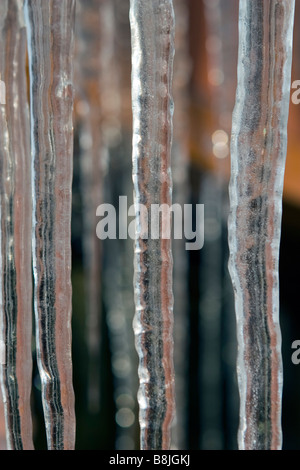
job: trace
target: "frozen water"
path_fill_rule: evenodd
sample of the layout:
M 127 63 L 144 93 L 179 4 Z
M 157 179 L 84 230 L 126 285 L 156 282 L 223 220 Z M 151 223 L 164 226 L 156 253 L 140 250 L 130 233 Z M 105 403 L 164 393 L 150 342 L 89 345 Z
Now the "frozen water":
M 132 44 L 132 96 L 133 118 L 133 164 L 134 204 L 143 204 L 149 209 L 152 204 L 171 204 L 171 151 L 173 106 L 171 91 L 174 48 L 174 14 L 172 0 L 130 0 L 130 17 Z M 141 448 L 145 450 L 156 449 L 169 449 L 171 441 L 170 430 L 175 410 L 174 391 L 173 342 L 173 309 L 171 240 L 144 240 L 138 232 L 135 247 L 135 295 L 136 309 L 134 324 L 137 351 L 139 356 L 139 370 L 140 384 L 139 393 L 141 440 Z M 141 224 L 137 215 L 136 226 L 138 231 Z
M 30 76 L 32 166 L 33 219 L 32 224 L 34 287 L 34 302 L 36 322 L 37 359 L 41 378 L 43 403 L 48 449 L 65 450 L 73 449 L 75 444 L 75 418 L 71 350 L 71 302 L 72 298 L 71 279 L 71 200 L 73 157 L 73 127 L 72 120 L 73 98 L 73 53 L 75 0 L 70 0 L 25 0 L 26 25 L 28 30 L 28 45 Z
M 232 127 L 230 200 L 231 210 L 229 221 L 230 271 L 235 292 L 235 305 L 237 321 L 238 349 L 237 369 L 240 395 L 240 414 L 239 447 L 243 449 L 280 449 L 282 440 L 281 421 L 282 368 L 281 349 L 281 336 L 279 322 L 279 299 L 278 268 L 281 222 L 283 184 L 287 143 L 287 121 L 289 108 L 294 10 L 295 2 L 290 0 L 240 0 L 239 29 L 238 80 Z

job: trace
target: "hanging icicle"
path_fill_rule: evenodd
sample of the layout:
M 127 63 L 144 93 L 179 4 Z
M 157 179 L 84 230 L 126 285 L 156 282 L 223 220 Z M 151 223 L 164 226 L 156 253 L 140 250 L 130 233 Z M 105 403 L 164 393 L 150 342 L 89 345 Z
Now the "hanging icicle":
M 31 338 L 32 330 L 31 233 L 30 150 L 29 127 L 29 113 L 27 95 L 25 66 L 26 52 L 26 33 L 23 16 L 23 2 L 19 0 L 3 0 L 0 4 L 0 36 L 1 40 L 0 57 L 0 77 L 6 88 L 5 104 L 1 103 L 0 108 L 0 212 L 1 228 L 0 232 L 1 248 L 0 258 L 1 262 L 1 337 L 0 341 L 1 363 L 1 383 L 4 405 L 6 428 L 7 448 L 14 450 L 28 450 L 33 449 L 30 401 L 32 374 Z
M 238 80 L 235 108 L 233 116 L 231 150 L 232 158 L 230 193 L 231 211 L 229 221 L 230 271 L 234 288 L 239 348 L 237 366 L 240 396 L 240 416 L 239 449 L 280 449 L 282 440 L 281 423 L 282 364 L 281 353 L 281 336 L 279 322 L 278 262 L 281 225 L 282 197 L 287 141 L 287 122 L 289 109 L 294 11 L 295 2 L 291 0 L 240 0 L 239 29 Z
M 132 43 L 132 88 L 133 122 L 133 164 L 134 200 L 136 212 L 135 277 L 135 294 L 136 310 L 134 324 L 137 351 L 139 356 L 139 373 L 140 385 L 138 396 L 140 411 L 141 445 L 142 450 L 159 449 L 168 449 L 170 445 L 170 430 L 175 410 L 174 397 L 173 340 L 172 330 L 173 325 L 172 264 L 171 239 L 155 238 L 150 233 L 145 236 L 145 230 L 151 226 L 151 209 L 154 204 L 165 204 L 171 207 L 171 183 L 170 156 L 171 150 L 173 105 L 171 95 L 171 88 L 174 48 L 174 14 L 172 0 L 130 0 L 130 19 Z M 145 219 L 141 204 L 148 210 L 149 226 Z
M 33 200 L 33 251 L 34 295 L 36 322 L 37 357 L 42 387 L 42 395 L 46 429 L 48 448 L 58 450 L 74 449 L 75 441 L 75 422 L 74 397 L 72 381 L 71 338 L 71 238 L 70 233 L 73 142 L 72 112 L 73 104 L 73 72 L 72 68 L 74 15 L 75 0 L 26 0 L 25 7 L 28 41 L 30 76 L 31 114 L 31 124 Z

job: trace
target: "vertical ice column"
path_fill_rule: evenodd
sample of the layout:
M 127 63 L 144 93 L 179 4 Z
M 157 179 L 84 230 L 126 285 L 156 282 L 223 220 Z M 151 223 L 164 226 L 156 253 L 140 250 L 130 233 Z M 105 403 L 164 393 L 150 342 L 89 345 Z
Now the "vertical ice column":
M 48 448 L 59 450 L 74 449 L 75 429 L 74 396 L 72 382 L 71 338 L 71 236 L 70 232 L 71 210 L 71 191 L 73 160 L 73 132 L 72 119 L 73 97 L 73 33 L 75 0 L 26 0 L 25 9 L 28 32 L 29 60 L 30 72 L 33 191 L 33 249 L 34 295 L 36 322 L 37 357 L 42 387 L 42 393 Z
M 278 267 L 281 221 L 283 184 L 287 142 L 287 129 L 290 89 L 294 11 L 294 0 L 240 0 L 239 23 L 238 83 L 233 118 L 231 148 L 232 160 L 230 190 L 231 213 L 229 218 L 230 270 L 235 293 L 235 304 L 237 321 L 238 349 L 237 369 L 240 395 L 240 416 L 239 449 L 280 449 L 282 440 L 281 423 L 282 364 L 281 353 L 281 336 L 279 322 L 279 300 Z
M 1 383 L 5 412 L 7 449 L 18 450 L 33 449 L 30 401 L 32 373 L 31 338 L 32 333 L 31 230 L 31 215 L 29 113 L 27 96 L 25 64 L 26 54 L 26 33 L 21 0 L 3 0 L 0 4 L 0 77 L 6 88 L 6 104 L 0 104 L 0 212 L 1 228 L 0 232 L 1 248 L 0 258 L 1 262 L 1 321 L 0 355 L 1 363 Z
M 145 234 L 148 227 L 145 215 L 139 204 L 147 208 L 149 226 L 151 226 L 151 209 L 154 204 L 162 204 L 171 205 L 171 180 L 170 157 L 171 149 L 173 104 L 171 96 L 171 90 L 174 47 L 174 16 L 172 0 L 131 0 L 130 9 L 130 20 L 132 39 L 132 94 L 133 116 L 133 166 L 134 200 L 136 211 L 135 274 L 135 295 L 136 309 L 134 321 L 134 329 L 139 360 L 139 375 L 140 385 L 138 396 L 140 411 L 141 445 L 142 450 L 159 449 L 168 449 L 170 445 L 170 429 L 175 410 L 174 397 L 173 334 L 172 254 L 170 239 L 153 239 L 151 233 Z M 166 215 L 163 222 L 167 223 Z

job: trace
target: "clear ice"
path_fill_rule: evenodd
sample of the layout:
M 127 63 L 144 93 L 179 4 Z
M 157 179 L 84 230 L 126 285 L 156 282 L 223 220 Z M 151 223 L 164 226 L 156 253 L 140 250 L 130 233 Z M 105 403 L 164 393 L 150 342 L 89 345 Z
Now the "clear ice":
M 19 0 L 3 0 L 0 4 L 0 77 L 6 87 L 6 104 L 0 106 L 0 242 L 1 277 L 0 298 L 1 311 L 0 362 L 1 384 L 5 415 L 7 447 L 10 450 L 29 450 L 33 449 L 30 401 L 32 374 L 31 339 L 32 331 L 32 293 L 31 270 L 31 187 L 29 125 L 29 112 L 27 98 L 27 83 L 25 71 L 26 47 L 26 32 L 23 15 L 23 2 Z
M 75 0 L 25 0 L 25 16 L 27 29 L 30 78 L 31 135 L 32 155 L 32 190 L 33 212 L 32 229 L 33 247 L 34 303 L 36 322 L 37 359 L 41 379 L 43 404 L 48 450 L 73 450 L 75 443 L 75 421 L 74 396 L 72 380 L 71 335 L 72 290 L 71 285 L 71 198 L 73 159 L 73 125 L 72 120 L 73 98 L 73 63 L 75 8 Z
M 147 208 L 149 216 L 151 204 L 172 204 L 171 151 L 173 103 L 171 93 L 174 50 L 174 14 L 172 0 L 130 0 L 130 20 L 132 44 L 132 97 L 133 119 L 133 168 L 134 202 L 136 210 L 136 234 L 134 259 L 135 265 L 134 287 L 135 291 L 135 308 L 134 327 L 136 347 L 139 357 L 139 385 L 138 399 L 140 412 L 139 419 L 141 432 L 140 445 L 142 450 L 159 449 L 169 449 L 171 441 L 171 426 L 175 412 L 174 389 L 173 341 L 173 309 L 171 240 L 144 238 L 144 221 L 138 205 L 143 204 Z
M 230 256 L 229 267 L 235 293 L 235 304 L 237 323 L 238 349 L 237 369 L 240 397 L 240 424 L 238 441 L 240 449 L 280 449 L 282 444 L 281 415 L 282 374 L 281 337 L 279 321 L 279 299 L 278 266 L 281 226 L 282 198 L 287 142 L 287 124 L 289 107 L 294 13 L 295 2 L 291 0 L 240 0 L 239 26 L 238 81 L 232 127 L 229 234 Z

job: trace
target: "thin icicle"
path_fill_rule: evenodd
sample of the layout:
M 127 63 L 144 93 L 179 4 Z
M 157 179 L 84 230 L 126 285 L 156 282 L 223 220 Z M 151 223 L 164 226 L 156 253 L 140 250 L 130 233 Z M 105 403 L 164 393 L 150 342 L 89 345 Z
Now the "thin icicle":
M 171 89 L 174 47 L 174 14 L 172 0 L 130 0 L 130 20 L 132 39 L 132 91 L 133 113 L 133 164 L 134 200 L 136 212 L 135 277 L 135 295 L 136 309 L 134 321 L 134 329 L 139 360 L 139 372 L 140 386 L 138 396 L 140 411 L 141 448 L 145 450 L 156 449 L 168 449 L 170 445 L 170 429 L 175 412 L 174 393 L 173 346 L 173 334 L 172 253 L 170 239 L 152 239 L 150 233 L 144 238 L 145 223 L 143 216 L 139 210 L 139 204 L 143 204 L 147 209 L 150 228 L 151 224 L 151 207 L 155 204 L 166 204 L 171 206 L 171 180 L 170 157 L 171 150 L 173 105 L 171 97 Z
M 281 336 L 279 322 L 279 304 L 278 263 L 281 225 L 282 197 L 287 141 L 287 125 L 290 91 L 293 27 L 295 2 L 291 0 L 240 0 L 239 32 L 238 82 L 235 108 L 233 117 L 231 149 L 232 159 L 230 190 L 231 211 L 229 221 L 230 271 L 235 292 L 235 302 L 239 347 L 237 367 L 240 396 L 240 416 L 239 449 L 280 449 L 282 440 L 281 423 L 282 364 L 281 353 Z
M 0 57 L 0 76 L 6 87 L 6 104 L 0 106 L 0 206 L 1 228 L 0 232 L 1 248 L 1 338 L 0 342 L 1 356 L 1 382 L 5 413 L 7 448 L 14 450 L 33 449 L 30 400 L 32 373 L 31 338 L 32 332 L 31 231 L 30 150 L 29 127 L 29 112 L 27 98 L 25 63 L 26 53 L 26 33 L 21 0 L 3 0 L 0 4 L 0 36 L 1 40 Z
M 29 62 L 30 69 L 32 161 L 33 179 L 33 227 L 32 231 L 33 243 L 34 294 L 36 325 L 37 357 L 42 387 L 42 393 L 48 448 L 58 450 L 75 448 L 75 424 L 74 397 L 72 381 L 71 338 L 71 240 L 70 234 L 71 208 L 71 192 L 73 161 L 73 132 L 72 119 L 73 97 L 73 36 L 75 0 L 26 0 L 25 7 L 28 36 Z

